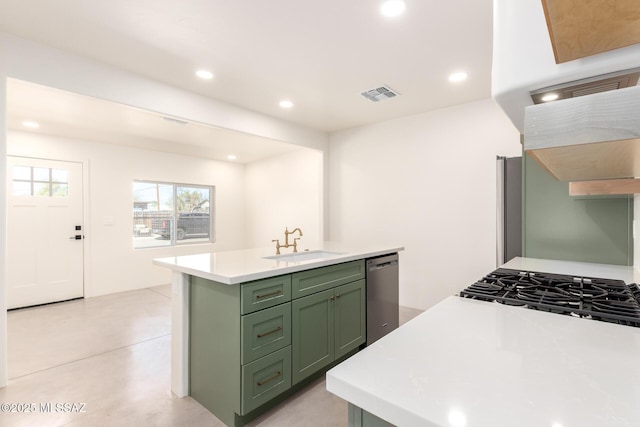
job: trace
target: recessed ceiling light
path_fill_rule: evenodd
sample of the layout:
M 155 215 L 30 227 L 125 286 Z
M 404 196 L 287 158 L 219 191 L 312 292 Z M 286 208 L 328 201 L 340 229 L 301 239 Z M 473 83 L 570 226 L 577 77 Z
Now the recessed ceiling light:
M 404 0 L 385 0 L 381 6 L 380 11 L 384 16 L 389 17 L 393 17 L 398 16 L 404 12 L 406 5 Z
M 458 72 L 451 74 L 449 77 L 449 81 L 455 83 L 460 82 L 466 80 L 468 76 L 466 72 Z
M 36 129 L 40 127 L 39 123 L 38 123 L 34 121 L 23 121 L 22 124 L 25 127 Z
M 466 418 L 465 414 L 458 410 L 452 409 L 449 413 L 448 415 L 448 419 L 450 424 L 455 427 L 462 427 L 466 426 Z
M 279 102 L 280 107 L 285 108 L 292 108 L 293 106 L 293 102 L 289 100 L 283 100 Z
M 557 100 L 559 97 L 560 96 L 556 93 L 550 93 L 545 95 L 540 99 L 544 102 L 547 102 Z
M 213 78 L 213 73 L 207 70 L 201 69 L 196 71 L 196 74 L 199 78 L 208 80 Z
M 229 154 L 227 157 L 228 160 L 236 160 L 237 158 L 237 156 L 233 154 Z

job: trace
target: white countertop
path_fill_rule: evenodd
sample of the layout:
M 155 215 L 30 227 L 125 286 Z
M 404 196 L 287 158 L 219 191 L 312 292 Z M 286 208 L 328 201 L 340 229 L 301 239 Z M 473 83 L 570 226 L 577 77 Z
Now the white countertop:
M 627 427 L 640 425 L 640 328 L 626 326 L 451 296 L 334 368 L 327 373 L 327 389 L 342 398 L 398 426 L 481 427 Z M 538 271 L 600 277 L 613 265 L 603 269 L 593 264 L 549 262 L 521 258 L 504 266 L 519 269 L 526 266 Z M 460 284 L 461 290 L 469 284 Z M 575 267 L 587 268 L 579 271 Z
M 315 268 L 366 258 L 402 251 L 403 247 L 399 246 L 378 244 L 360 245 L 353 245 L 336 242 L 323 242 L 309 250 L 319 250 L 336 253 L 322 258 L 291 261 L 284 261 L 264 258 L 275 254 L 275 247 L 205 253 L 192 255 L 154 259 L 152 263 L 180 272 L 227 284 L 234 284 Z M 281 249 L 281 254 L 292 253 L 292 248 Z

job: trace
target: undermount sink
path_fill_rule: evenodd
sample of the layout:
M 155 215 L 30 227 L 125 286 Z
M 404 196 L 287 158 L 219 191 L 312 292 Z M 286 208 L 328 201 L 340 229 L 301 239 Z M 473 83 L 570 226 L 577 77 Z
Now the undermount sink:
M 307 251 L 295 253 L 287 254 L 276 255 L 263 257 L 263 259 L 268 259 L 287 262 L 307 261 L 309 260 L 330 258 L 337 255 L 341 255 L 344 253 L 326 251 L 320 250 L 314 250 L 312 251 Z

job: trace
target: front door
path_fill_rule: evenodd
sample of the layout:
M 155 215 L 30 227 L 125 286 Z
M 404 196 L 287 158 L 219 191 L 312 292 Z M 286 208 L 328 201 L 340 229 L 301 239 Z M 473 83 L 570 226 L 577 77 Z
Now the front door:
M 83 248 L 84 242 L 82 168 L 82 163 L 68 162 L 7 156 L 8 183 L 7 196 L 7 308 L 17 308 L 83 297 Z

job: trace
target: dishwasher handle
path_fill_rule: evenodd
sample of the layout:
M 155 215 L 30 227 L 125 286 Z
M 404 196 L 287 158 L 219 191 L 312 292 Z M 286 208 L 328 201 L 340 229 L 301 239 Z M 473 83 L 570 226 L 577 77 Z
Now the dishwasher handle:
M 374 258 L 367 260 L 367 271 L 374 271 L 386 268 L 392 267 L 396 267 L 398 264 L 398 260 L 397 253 L 393 255 L 380 257 L 378 258 Z
M 397 266 L 398 262 L 397 260 L 394 261 L 390 261 L 382 263 L 376 264 L 372 263 L 368 268 L 369 271 L 373 271 L 389 267 Z

